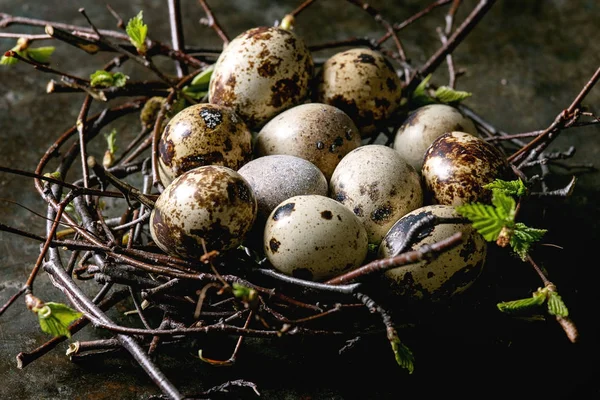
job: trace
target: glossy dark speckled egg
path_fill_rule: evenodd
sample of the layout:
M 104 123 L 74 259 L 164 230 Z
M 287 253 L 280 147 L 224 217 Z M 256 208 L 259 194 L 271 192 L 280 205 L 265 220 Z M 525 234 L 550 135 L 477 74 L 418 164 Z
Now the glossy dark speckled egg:
M 426 195 L 425 204 L 440 204 L 457 206 L 468 203 L 479 202 L 488 203 L 491 199 L 491 191 L 482 187 L 496 179 L 510 180 L 512 172 L 503 154 L 491 144 L 480 138 L 464 132 L 455 131 L 445 133 L 434 140 L 424 156 L 422 171 Z
M 251 228 L 257 215 L 257 204 L 255 196 L 248 182 L 237 172 L 227 167 L 210 165 L 199 167 L 186 172 L 178 177 L 159 195 L 150 217 L 150 233 L 155 243 L 167 254 L 190 259 L 198 259 L 204 252 L 202 240 L 204 240 L 207 250 L 225 251 L 237 247 Z
M 452 205 L 428 205 L 417 209 L 405 215 L 393 225 L 382 241 L 379 248 L 378 257 L 383 258 L 391 257 L 403 252 L 415 250 L 425 245 L 429 245 L 451 236 L 457 232 L 462 232 L 462 241 L 456 246 L 440 254 L 431 261 L 426 260 L 389 270 L 384 275 L 391 288 L 390 292 L 395 295 L 406 296 L 412 300 L 440 301 L 463 292 L 471 286 L 480 275 L 485 263 L 487 252 L 487 243 L 481 235 L 474 229 L 470 223 L 445 223 L 426 226 L 411 242 L 407 242 L 409 232 L 416 223 L 428 217 L 451 218 L 461 217 Z

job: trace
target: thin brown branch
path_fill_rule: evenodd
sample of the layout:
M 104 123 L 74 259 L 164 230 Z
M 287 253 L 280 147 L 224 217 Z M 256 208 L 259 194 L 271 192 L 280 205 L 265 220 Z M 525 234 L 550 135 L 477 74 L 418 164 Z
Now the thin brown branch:
M 224 31 L 213 14 L 211 9 L 205 0 L 199 0 L 200 4 L 204 10 L 207 18 L 203 21 L 205 25 L 213 29 L 221 39 L 225 47 L 230 41 L 229 37 Z

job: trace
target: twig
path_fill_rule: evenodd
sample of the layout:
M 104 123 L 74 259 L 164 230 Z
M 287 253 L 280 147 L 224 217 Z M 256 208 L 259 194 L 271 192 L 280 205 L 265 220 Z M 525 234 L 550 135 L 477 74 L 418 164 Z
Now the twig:
M 210 8 L 205 0 L 199 0 L 199 2 L 206 14 L 206 19 L 201 21 L 206 25 L 214 30 L 223 42 L 224 46 L 225 46 L 231 41 L 220 25 L 214 16 Z
M 183 30 L 181 18 L 180 0 L 168 0 L 169 16 L 169 20 L 170 26 L 172 47 L 176 51 L 185 49 Z M 175 64 L 178 78 L 182 78 L 183 76 L 188 74 L 188 69 L 186 65 L 179 60 L 177 60 Z

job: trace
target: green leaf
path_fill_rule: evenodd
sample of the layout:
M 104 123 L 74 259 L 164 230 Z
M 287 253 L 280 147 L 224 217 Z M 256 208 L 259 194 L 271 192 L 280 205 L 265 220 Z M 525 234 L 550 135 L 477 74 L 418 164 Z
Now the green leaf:
M 59 303 L 49 302 L 39 309 L 35 310 L 37 313 L 41 329 L 46 333 L 50 334 L 56 337 L 61 336 L 72 337 L 68 329 L 70 324 L 82 316 L 82 313 L 76 311 L 63 304 Z
M 113 154 L 115 153 L 117 149 L 116 142 L 116 137 L 117 133 L 116 129 L 112 129 L 110 133 L 105 135 L 107 142 L 108 151 Z
M 194 77 L 195 78 L 191 81 L 190 86 L 202 86 L 203 90 L 207 90 L 212 74 L 214 70 L 214 64 L 213 64 L 209 66 L 203 71 Z
M 28 48 L 26 51 L 28 58 L 40 63 L 49 63 L 50 57 L 53 53 L 55 51 L 55 47 L 51 46 L 46 46 L 44 47 L 32 48 Z
M 513 233 L 510 242 L 512 248 L 520 257 L 524 262 L 526 259 L 526 257 L 530 248 L 533 243 L 539 241 L 548 230 L 542 229 L 537 229 L 528 227 L 522 223 L 516 223 L 513 229 Z
M 508 195 L 520 197 L 526 194 L 527 188 L 524 183 L 521 179 L 509 181 L 505 181 L 500 179 L 496 179 L 490 183 L 483 186 L 485 188 L 494 191 L 494 192 L 499 191 L 503 192 Z
M 113 73 L 103 70 L 98 70 L 90 75 L 90 85 L 93 87 L 109 87 L 113 86 L 122 87 L 126 82 L 129 77 L 121 72 L 117 72 Z
M 557 292 L 550 291 L 548 301 L 548 312 L 552 315 L 563 317 L 566 317 L 570 314 L 565 304 L 562 300 L 561 296 Z
M 130 41 L 136 48 L 138 52 L 142 55 L 146 54 L 147 47 L 145 43 L 148 29 L 147 25 L 143 21 L 143 11 L 139 11 L 138 15 L 130 19 L 126 27 L 126 32 L 129 37 Z
M 417 107 L 429 104 L 435 103 L 435 100 L 428 94 L 427 89 L 429 81 L 433 75 L 429 74 L 423 79 L 415 89 L 411 97 L 412 106 Z
M 516 201 L 511 197 L 507 195 L 501 191 L 493 191 L 492 203 L 495 207 L 496 212 L 499 217 L 503 220 L 506 225 L 511 225 L 514 220 L 516 211 Z
M 545 302 L 546 298 L 546 293 L 543 291 L 537 291 L 529 298 L 510 301 L 506 302 L 502 302 L 497 304 L 497 308 L 502 312 L 507 313 L 517 313 L 530 310 L 537 307 L 541 306 Z
M 497 209 L 493 206 L 480 203 L 463 204 L 456 207 L 457 212 L 471 221 L 475 229 L 483 236 L 485 240 L 491 242 L 497 240 L 500 233 L 506 222 L 505 216 L 499 214 Z
M 183 93 L 187 96 L 195 100 L 200 100 L 205 97 L 208 93 L 207 91 L 195 91 L 193 87 L 187 86 L 182 89 Z
M 464 91 L 455 90 L 447 86 L 439 86 L 435 93 L 435 98 L 443 103 L 456 103 L 461 101 L 473 95 L 472 93 Z
M 390 341 L 395 357 L 397 364 L 404 368 L 408 370 L 409 374 L 412 374 L 414 370 L 414 357 L 412 351 L 399 340 L 399 338 L 395 337 Z
M 4 55 L 3 55 L 0 60 L 0 65 L 12 65 L 16 64 L 19 60 L 15 57 L 8 57 Z M 23 57 L 25 57 L 25 56 L 24 52 L 20 52 L 14 48 L 11 50 L 14 51 L 18 54 Z

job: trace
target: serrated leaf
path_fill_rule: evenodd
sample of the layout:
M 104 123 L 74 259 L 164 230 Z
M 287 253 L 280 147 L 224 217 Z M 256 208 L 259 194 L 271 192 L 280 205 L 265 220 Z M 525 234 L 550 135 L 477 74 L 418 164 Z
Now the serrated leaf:
M 549 292 L 548 301 L 548 312 L 552 315 L 563 317 L 566 317 L 570 314 L 565 304 L 562 300 L 561 296 L 555 292 Z
M 443 103 L 456 103 L 461 101 L 473 95 L 472 93 L 464 91 L 459 91 L 451 88 L 447 86 L 439 86 L 435 93 L 435 98 Z
M 148 29 L 147 25 L 143 21 L 143 11 L 139 11 L 139 13 L 134 17 L 130 19 L 126 27 L 126 32 L 129 37 L 130 41 L 136 48 L 139 53 L 143 55 L 146 53 L 147 48 L 145 43 Z
M 514 252 L 517 253 L 522 260 L 525 261 L 530 248 L 533 243 L 540 240 L 547 231 L 543 229 L 528 228 L 525 224 L 521 223 L 516 223 L 513 230 L 513 234 L 510 241 L 510 244 Z
M 506 302 L 502 302 L 497 304 L 497 308 L 502 312 L 507 313 L 517 313 L 530 310 L 530 309 L 541 306 L 546 300 L 546 294 L 541 292 L 535 292 L 532 297 L 528 298 L 515 300 Z
M 463 204 L 456 207 L 457 212 L 471 221 L 474 228 L 483 236 L 486 241 L 492 242 L 496 240 L 505 224 L 505 219 L 503 216 L 499 215 L 497 209 L 493 206 L 480 203 Z
M 527 188 L 524 183 L 521 179 L 509 181 L 505 181 L 500 179 L 496 179 L 490 183 L 483 186 L 485 188 L 493 191 L 497 190 L 503 192 L 508 195 L 520 197 L 526 194 Z
M 397 337 L 390 341 L 395 357 L 395 359 L 398 365 L 408 370 L 408 374 L 412 374 L 414 370 L 414 357 L 412 351 L 406 346 L 397 338 Z
M 49 63 L 50 57 L 53 53 L 55 51 L 55 47 L 51 46 L 43 46 L 45 47 L 31 48 L 26 49 L 27 57 L 37 62 L 42 63 Z
M 39 309 L 36 310 L 41 328 L 44 332 L 52 335 L 56 337 L 61 336 L 72 337 L 68 329 L 70 324 L 82 316 L 82 313 L 78 312 L 63 304 L 59 303 L 49 302 Z
M 496 209 L 496 214 L 503 220 L 505 224 L 511 224 L 514 220 L 515 215 L 516 211 L 516 201 L 511 197 L 506 194 L 502 191 L 493 191 L 492 203 Z

